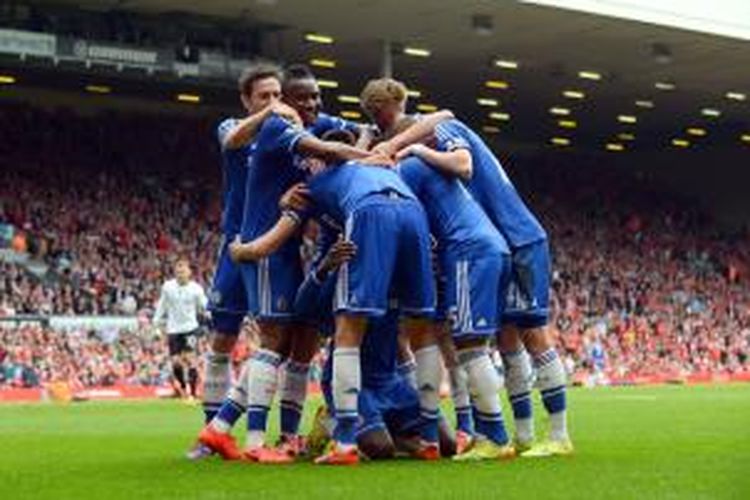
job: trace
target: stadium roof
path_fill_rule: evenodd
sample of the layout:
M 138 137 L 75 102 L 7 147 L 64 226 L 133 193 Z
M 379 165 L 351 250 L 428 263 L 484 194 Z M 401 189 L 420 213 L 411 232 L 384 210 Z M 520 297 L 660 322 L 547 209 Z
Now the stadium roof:
M 421 94 L 411 102 L 453 108 L 477 126 L 489 127 L 486 132 L 508 132 L 518 144 L 540 145 L 556 136 L 604 150 L 606 143 L 639 144 L 650 147 L 671 144 L 673 139 L 685 137 L 700 141 L 733 141 L 750 128 L 750 79 L 746 63 L 750 58 L 750 42 L 619 19 L 514 2 L 431 0 L 329 0 L 307 1 L 277 0 L 213 0 L 209 2 L 194 0 L 63 0 L 80 8 L 101 9 L 115 8 L 148 13 L 186 12 L 284 27 L 268 35 L 263 46 L 265 54 L 288 61 L 309 61 L 314 58 L 335 61 L 335 68 L 316 68 L 319 77 L 337 82 L 339 86 L 326 92 L 328 106 L 338 111 L 358 109 L 356 104 L 341 103 L 337 96 L 356 96 L 367 78 L 380 74 L 384 40 L 390 40 L 394 75 Z M 307 32 L 333 37 L 332 45 L 305 41 Z M 403 54 L 406 46 L 429 51 L 427 58 Z M 518 62 L 516 70 L 497 66 L 497 60 Z M 705 131 L 690 134 L 688 128 Z

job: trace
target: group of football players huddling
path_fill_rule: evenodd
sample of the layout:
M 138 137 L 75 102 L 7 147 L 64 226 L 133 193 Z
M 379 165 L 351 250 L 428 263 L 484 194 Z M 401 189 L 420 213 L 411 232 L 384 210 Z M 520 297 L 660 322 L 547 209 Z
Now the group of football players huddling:
M 222 230 L 224 235 L 209 299 L 213 325 L 204 378 L 205 423 L 189 456 L 195 458 L 216 454 L 228 459 L 265 463 L 289 463 L 311 454 L 318 464 L 344 465 L 404 455 L 427 461 L 449 456 L 458 461 L 496 460 L 524 456 L 570 455 L 573 451 L 566 423 L 566 372 L 547 330 L 550 263 L 547 233 L 519 196 L 500 163 L 483 139 L 447 110 L 424 115 L 406 115 L 407 88 L 392 78 L 371 79 L 361 92 L 360 105 L 373 124 L 359 124 L 321 113 L 321 94 L 313 73 L 301 64 L 285 68 L 260 60 L 244 70 L 238 82 L 246 117 L 225 119 L 218 127 L 224 177 Z M 327 355 L 322 384 L 325 405 L 318 410 L 309 436 L 301 437 L 299 430 L 307 393 L 309 368 L 323 338 L 327 338 Z M 260 343 L 233 383 L 230 355 L 246 315 L 258 322 Z M 531 392 L 536 386 L 549 418 L 549 437 L 535 441 Z M 281 438 L 273 447 L 265 442 L 269 409 L 279 393 Z M 441 414 L 439 392 L 444 368 L 449 374 L 455 427 Z M 510 399 L 515 429 L 512 438 L 506 429 L 500 396 L 503 384 Z M 302 234 L 316 234 L 316 252 L 311 264 L 302 262 Z M 230 433 L 242 414 L 247 414 L 247 438 L 241 449 Z M 498 350 L 504 369 L 499 371 L 492 356 Z

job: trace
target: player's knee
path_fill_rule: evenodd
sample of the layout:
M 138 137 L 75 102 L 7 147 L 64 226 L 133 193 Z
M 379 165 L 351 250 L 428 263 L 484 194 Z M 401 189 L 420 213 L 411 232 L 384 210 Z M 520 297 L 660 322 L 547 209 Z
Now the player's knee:
M 402 322 L 402 327 L 409 337 L 412 350 L 416 351 L 433 345 L 437 345 L 437 338 L 435 330 L 432 326 L 429 321 L 421 319 L 409 319 Z
M 533 356 L 542 353 L 555 346 L 550 336 L 546 327 L 538 327 L 536 328 L 531 328 L 523 331 L 522 336 L 526 350 Z
M 315 328 L 307 326 L 302 326 L 293 336 L 290 358 L 297 362 L 305 364 L 309 363 L 315 355 L 317 353 L 319 344 L 317 332 Z
M 291 338 L 287 331 L 279 325 L 267 323 L 260 325 L 260 347 L 278 354 L 283 358 L 288 357 L 291 349 Z
M 341 314 L 336 317 L 336 324 L 335 341 L 337 347 L 356 347 L 360 346 L 362 341 L 367 324 L 367 318 L 356 316 Z
M 521 341 L 520 333 L 518 327 L 512 324 L 507 324 L 502 326 L 502 328 L 497 335 L 497 343 L 498 347 L 501 352 L 516 352 L 523 348 L 523 344 Z
M 384 430 L 375 430 L 365 433 L 357 438 L 357 443 L 360 451 L 372 460 L 380 460 L 394 458 L 396 450 L 395 446 L 388 433 Z
M 455 339 L 455 346 L 456 350 L 461 351 L 469 349 L 478 349 L 485 348 L 488 343 L 488 339 L 481 337 L 474 337 L 471 336 L 462 338 Z

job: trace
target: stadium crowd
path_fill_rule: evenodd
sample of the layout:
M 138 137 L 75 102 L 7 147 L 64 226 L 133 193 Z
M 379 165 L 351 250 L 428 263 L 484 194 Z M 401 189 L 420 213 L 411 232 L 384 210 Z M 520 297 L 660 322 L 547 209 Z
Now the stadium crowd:
M 0 263 L 0 314 L 150 314 L 175 254 L 189 255 L 196 280 L 208 284 L 219 242 L 220 178 L 211 120 L 108 112 L 105 116 L 82 116 L 63 109 L 49 110 L 5 102 L 0 109 L 0 246 L 27 253 L 48 266 L 45 275 L 35 276 L 20 264 Z M 695 205 L 639 179 L 576 163 L 576 168 L 567 168 L 558 157 L 546 156 L 514 161 L 525 166 L 514 178 L 550 233 L 554 260 L 552 329 L 565 353 L 568 371 L 617 375 L 661 373 L 734 372 L 747 369 L 750 352 L 750 288 L 748 236 L 720 236 Z M 42 329 L 0 330 L 0 360 L 5 384 L 52 380 L 62 372 L 72 374 L 84 385 L 105 384 L 115 379 L 143 385 L 164 381 L 164 353 L 150 337 L 124 333 L 111 344 L 85 332 L 58 335 Z
M 20 388 L 36 387 L 44 383 L 55 382 L 66 382 L 73 388 L 80 388 L 121 384 L 157 386 L 168 382 L 170 370 L 167 355 L 163 345 L 163 340 L 152 335 L 140 335 L 124 331 L 101 335 L 77 329 L 64 333 L 37 326 L 24 326 L 19 328 L 0 328 L 0 389 L 4 386 Z

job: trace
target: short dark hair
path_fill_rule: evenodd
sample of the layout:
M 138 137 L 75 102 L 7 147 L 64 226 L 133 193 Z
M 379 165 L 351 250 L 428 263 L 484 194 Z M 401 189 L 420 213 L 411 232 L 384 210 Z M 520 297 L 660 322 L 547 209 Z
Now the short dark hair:
M 333 129 L 329 130 L 322 135 L 321 139 L 325 141 L 333 141 L 345 143 L 350 145 L 354 145 L 356 141 L 356 138 L 353 133 L 348 130 L 342 129 Z
M 286 86 L 290 82 L 296 80 L 311 79 L 315 79 L 315 76 L 308 66 L 301 64 L 293 64 L 288 66 L 284 69 L 283 76 L 283 85 Z
M 262 60 L 258 60 L 253 62 L 243 70 L 238 80 L 238 86 L 240 93 L 248 95 L 252 94 L 252 88 L 255 82 L 267 78 L 276 78 L 279 82 L 283 82 L 283 73 L 281 67 L 277 64 L 270 61 Z

